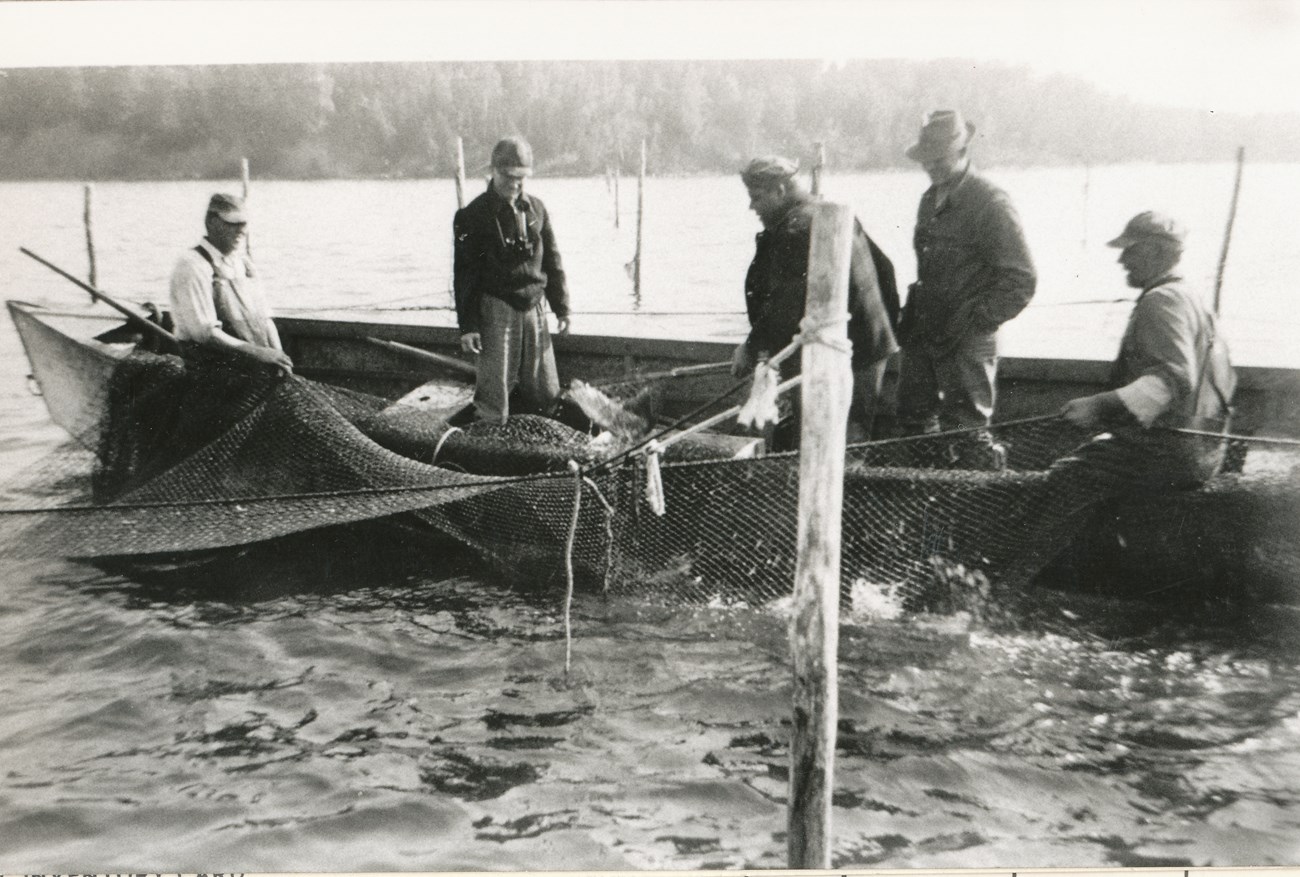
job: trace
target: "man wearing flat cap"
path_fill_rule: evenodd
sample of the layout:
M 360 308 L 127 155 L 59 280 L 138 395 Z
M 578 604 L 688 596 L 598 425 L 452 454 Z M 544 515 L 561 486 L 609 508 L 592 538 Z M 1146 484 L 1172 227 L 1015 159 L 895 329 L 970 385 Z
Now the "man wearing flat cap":
M 219 193 L 211 196 L 205 216 L 206 237 L 178 259 L 170 280 L 170 305 L 176 336 L 182 347 L 182 353 L 195 347 L 224 356 L 234 356 L 272 367 L 285 374 L 292 373 L 292 362 L 282 349 L 278 332 L 256 282 L 253 266 L 246 253 L 240 251 L 248 221 L 243 201 L 232 195 Z
M 1218 335 L 1215 318 L 1179 275 L 1178 266 L 1183 249 L 1184 230 L 1171 218 L 1151 211 L 1136 214 L 1108 245 L 1121 250 L 1118 261 L 1126 272 L 1128 286 L 1141 291 L 1132 309 L 1111 374 L 1111 390 L 1070 400 L 1059 411 L 1065 420 L 1096 435 L 1050 467 L 1038 505 L 1025 512 L 1023 531 L 1035 536 L 1009 580 L 1025 579 L 1059 552 L 1071 534 L 1064 523 L 1107 498 L 1130 493 L 1155 494 L 1200 486 L 1222 465 L 1231 401 L 1237 383 L 1224 340 Z
M 532 147 L 521 137 L 507 137 L 496 143 L 491 156 L 492 177 L 486 190 L 454 215 L 454 287 L 462 350 L 479 356 L 474 403 L 476 419 L 503 424 L 511 411 L 511 393 L 518 391 L 514 413 L 547 413 L 560 395 L 560 386 L 544 307 L 548 303 L 557 318 L 557 331 L 563 335 L 569 328 L 569 300 L 564 270 L 547 210 L 539 198 L 524 193 L 524 182 L 533 169 Z
M 769 358 L 788 346 L 799 331 L 805 308 L 814 199 L 797 182 L 798 163 L 777 155 L 753 159 L 740 173 L 751 204 L 763 227 L 756 237 L 756 250 L 745 280 L 745 299 L 751 330 L 733 356 L 733 373 L 738 377 L 752 373 L 758 361 Z M 852 442 L 869 440 L 886 360 L 897 349 L 892 327 L 898 312 L 898 299 L 892 264 L 855 219 L 850 275 L 848 335 L 852 345 L 853 395 L 849 415 L 848 439 Z M 795 415 L 781 420 L 773 438 L 774 451 L 797 448 L 799 430 L 797 393 L 792 399 Z M 801 357 L 795 355 L 781 363 L 783 381 L 799 373 Z
M 905 154 L 923 167 L 932 182 L 920 201 L 914 236 L 918 280 L 910 286 L 901 321 L 899 341 L 903 349 L 898 390 L 898 421 L 903 434 L 969 429 L 962 440 L 953 443 L 947 464 L 978 468 L 1000 468 L 1002 451 L 982 429 L 991 423 L 995 402 L 998 327 L 1022 311 L 1035 292 L 1036 274 L 1017 214 L 1005 192 L 972 169 L 968 150 L 975 128 L 956 111 L 942 110 L 928 114 L 917 141 Z

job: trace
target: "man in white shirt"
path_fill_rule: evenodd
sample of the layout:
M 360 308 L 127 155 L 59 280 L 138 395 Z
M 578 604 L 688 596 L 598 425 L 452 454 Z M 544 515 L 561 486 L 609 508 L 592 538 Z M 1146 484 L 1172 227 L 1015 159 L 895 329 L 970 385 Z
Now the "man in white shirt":
M 182 255 L 173 271 L 170 282 L 170 303 L 176 335 L 182 346 L 193 345 L 215 352 L 245 357 L 270 366 L 287 375 L 292 373 L 293 361 L 283 352 L 277 330 L 255 280 L 253 267 L 246 254 L 240 252 L 247 225 L 247 217 L 241 200 L 231 195 L 217 193 L 210 198 L 205 218 L 206 236 L 198 245 Z

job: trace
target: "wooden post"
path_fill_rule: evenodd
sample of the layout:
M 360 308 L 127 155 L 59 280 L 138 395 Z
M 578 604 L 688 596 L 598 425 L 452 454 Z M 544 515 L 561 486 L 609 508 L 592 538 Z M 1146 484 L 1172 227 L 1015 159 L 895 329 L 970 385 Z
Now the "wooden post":
M 811 180 L 810 191 L 812 195 L 817 196 L 821 195 L 823 170 L 825 165 L 825 146 L 823 142 L 816 143 L 816 156 L 814 165 L 811 171 Z
M 240 164 L 241 162 L 242 198 L 246 204 L 247 202 L 250 190 L 250 183 L 249 162 L 246 157 L 241 157 Z M 246 229 L 245 234 L 245 240 L 246 252 L 251 258 L 251 234 Z
M 798 551 L 790 629 L 794 679 L 788 831 L 788 868 L 830 869 L 831 865 L 831 808 L 838 705 L 837 694 L 838 608 L 843 480 L 847 420 L 852 380 L 847 342 L 847 303 L 853 228 L 853 213 L 847 206 L 821 202 L 814 207 L 806 309 L 807 322 L 824 342 L 806 341 L 802 351 L 802 409 L 797 547 Z
M 93 287 L 98 287 L 96 258 L 93 235 L 93 215 L 92 211 L 93 199 L 93 188 L 92 184 L 85 184 L 84 189 L 84 200 L 83 219 L 89 263 L 88 275 L 89 285 Z
M 614 226 L 617 230 L 620 226 L 620 216 L 621 212 L 620 201 L 621 153 L 619 159 L 614 168 L 613 186 L 614 202 Z
M 639 302 L 642 286 L 643 221 L 644 213 L 644 195 L 647 154 L 646 142 L 643 138 L 641 144 L 638 184 L 636 243 L 634 266 L 634 296 Z
M 1227 225 L 1219 262 L 1217 268 L 1213 299 L 1213 311 L 1216 316 L 1220 313 L 1221 290 L 1237 208 L 1244 163 L 1244 147 L 1239 147 L 1237 154 L 1237 163 L 1235 180 Z
M 455 183 L 458 209 L 463 209 L 466 203 L 465 198 L 466 183 L 463 138 L 457 136 L 456 141 L 456 164 Z

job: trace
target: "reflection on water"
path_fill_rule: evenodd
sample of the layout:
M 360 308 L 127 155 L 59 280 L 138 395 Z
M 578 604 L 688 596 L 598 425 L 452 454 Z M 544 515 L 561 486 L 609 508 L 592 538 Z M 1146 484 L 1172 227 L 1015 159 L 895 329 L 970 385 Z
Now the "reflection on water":
M 574 609 L 574 670 L 565 676 L 561 594 L 484 583 L 451 549 L 386 545 L 380 569 L 372 545 L 330 540 L 332 551 L 314 543 L 238 558 L 224 581 L 215 563 L 204 578 L 154 571 L 137 581 L 71 564 L 13 566 L 0 628 L 7 712 L 0 726 L 5 811 L 0 823 L 0 862 L 18 871 L 126 868 L 292 870 L 751 868 L 784 866 L 790 693 L 785 617 L 778 608 L 675 607 L 582 596 Z M 847 605 L 841 635 L 840 726 L 834 797 L 835 867 L 1192 866 L 1294 863 L 1300 785 L 1300 694 L 1295 617 L 1290 611 L 1200 605 L 1172 608 L 1041 592 L 989 629 L 959 617 L 868 621 Z

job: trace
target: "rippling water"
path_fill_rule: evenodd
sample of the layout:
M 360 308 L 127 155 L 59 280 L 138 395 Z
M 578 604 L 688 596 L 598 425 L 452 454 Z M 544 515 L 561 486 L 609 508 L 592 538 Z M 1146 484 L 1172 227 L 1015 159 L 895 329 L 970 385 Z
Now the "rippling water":
M 575 605 L 572 671 L 566 675 L 561 594 L 502 585 L 447 547 L 327 532 L 182 576 L 128 576 L 74 563 L 0 563 L 0 872 L 782 868 L 784 861 L 791 674 L 782 607 L 680 609 L 581 597 Z M 1300 625 L 1294 611 L 1261 606 L 1159 605 L 1039 593 L 980 626 L 962 617 L 880 618 L 848 606 L 841 632 L 840 727 L 833 832 L 837 868 L 1300 865 Z M 261 212 L 252 243 L 281 307 L 446 299 L 446 215 L 425 183 L 264 183 L 255 188 Z M 676 267 L 653 273 L 640 310 L 724 310 L 734 302 L 755 227 L 730 181 L 659 181 L 660 227 L 680 236 L 646 251 Z M 209 183 L 101 185 L 101 276 L 108 288 L 156 295 L 177 249 L 190 243 Z M 75 266 L 81 256 L 79 187 L 44 183 L 1 186 L 9 217 L 0 224 L 0 261 L 14 296 L 75 303 L 80 295 L 13 254 L 18 243 Z M 622 270 L 629 230 L 605 228 L 610 202 L 602 181 L 535 181 L 566 226 L 570 269 L 591 310 L 634 310 Z M 60 441 L 22 379 L 27 371 L 11 327 L 0 328 L 0 475 L 10 477 Z M 1135 194 L 1101 207 L 1099 192 L 1135 179 L 1176 181 L 1183 168 L 1092 170 L 1089 222 L 1068 226 L 1039 249 L 1066 253 L 1076 232 L 1130 212 Z M 857 199 L 892 191 L 877 235 L 898 254 L 921 181 L 904 174 L 845 179 Z M 1225 285 L 1239 314 L 1283 293 L 1260 278 L 1295 254 L 1282 251 L 1268 266 L 1252 262 L 1258 295 Z M 1037 180 L 1054 196 L 1021 208 L 1035 219 L 1080 187 L 1082 172 Z M 1045 317 L 1060 337 L 1100 335 L 1120 327 Z M 1112 264 L 1078 262 L 1078 278 L 1107 278 L 1105 294 L 1118 293 Z M 642 316 L 590 314 L 587 323 L 643 328 Z M 728 316 L 691 318 L 700 332 L 729 333 Z M 1244 222 L 1242 248 L 1259 247 L 1266 221 Z M 1231 178 L 1227 166 L 1199 170 L 1225 194 Z M 1294 167 L 1270 170 L 1282 191 L 1298 179 Z M 1288 357 L 1290 349 L 1261 343 L 1261 357 Z M 1062 302 L 1084 290 L 1050 285 Z M 1033 171 L 1010 176 L 1027 191 Z

